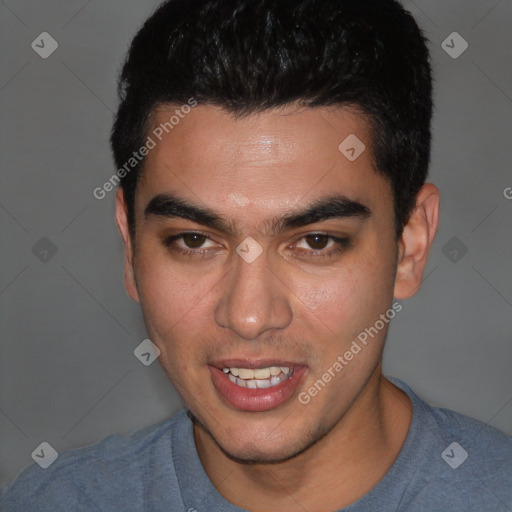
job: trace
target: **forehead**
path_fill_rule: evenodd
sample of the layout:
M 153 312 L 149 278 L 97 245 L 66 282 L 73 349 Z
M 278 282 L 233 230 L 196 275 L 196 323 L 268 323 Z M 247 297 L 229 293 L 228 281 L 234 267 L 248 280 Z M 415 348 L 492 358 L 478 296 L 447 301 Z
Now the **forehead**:
M 196 106 L 186 115 L 182 113 L 177 123 L 176 111 L 180 106 L 166 106 L 153 113 L 147 135 L 154 140 L 155 146 L 146 157 L 138 198 L 141 209 L 154 196 L 163 192 L 170 192 L 219 210 L 251 206 L 251 211 L 240 212 L 246 215 L 275 215 L 278 208 L 289 209 L 299 202 L 306 203 L 328 194 L 339 193 L 364 204 L 373 203 L 373 211 L 379 203 L 391 203 L 391 194 L 388 181 L 375 171 L 370 138 L 370 126 L 365 116 L 344 108 L 316 108 L 300 109 L 290 106 L 237 118 L 221 108 L 209 106 Z M 173 125 L 168 121 L 173 115 Z M 384 209 L 392 206 L 383 204 Z

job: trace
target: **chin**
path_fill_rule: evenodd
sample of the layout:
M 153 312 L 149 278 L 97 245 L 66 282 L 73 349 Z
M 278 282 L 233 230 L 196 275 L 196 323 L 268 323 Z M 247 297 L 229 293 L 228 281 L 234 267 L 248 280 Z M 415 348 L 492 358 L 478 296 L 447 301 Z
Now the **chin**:
M 285 461 L 295 457 L 317 442 L 322 437 L 321 433 L 317 436 L 311 433 L 307 434 L 300 433 L 298 429 L 292 432 L 289 428 L 284 431 L 278 432 L 277 429 L 268 429 L 267 433 L 261 431 L 257 432 L 255 426 L 253 432 L 248 432 L 245 428 L 235 432 L 231 431 L 227 434 L 223 433 L 216 438 L 210 431 L 210 436 L 214 439 L 219 448 L 230 458 L 238 462 L 247 464 L 262 463 L 276 463 Z
M 262 446 L 246 442 L 244 446 L 222 445 L 217 443 L 222 450 L 228 457 L 237 462 L 245 464 L 268 463 L 276 463 L 291 459 L 300 453 L 302 449 L 290 446 L 274 446 L 268 445 Z

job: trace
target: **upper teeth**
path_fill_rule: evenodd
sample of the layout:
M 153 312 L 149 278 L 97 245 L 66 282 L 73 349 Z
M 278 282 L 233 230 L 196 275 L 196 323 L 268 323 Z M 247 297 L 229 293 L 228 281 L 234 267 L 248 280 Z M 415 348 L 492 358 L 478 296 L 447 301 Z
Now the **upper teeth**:
M 273 376 L 277 376 L 282 372 L 286 374 L 290 372 L 290 367 L 279 367 L 274 366 L 270 367 L 257 369 L 239 368 L 234 367 L 228 368 L 227 367 L 223 368 L 224 373 L 230 373 L 236 377 L 241 377 L 239 378 L 249 380 L 256 379 L 267 379 Z

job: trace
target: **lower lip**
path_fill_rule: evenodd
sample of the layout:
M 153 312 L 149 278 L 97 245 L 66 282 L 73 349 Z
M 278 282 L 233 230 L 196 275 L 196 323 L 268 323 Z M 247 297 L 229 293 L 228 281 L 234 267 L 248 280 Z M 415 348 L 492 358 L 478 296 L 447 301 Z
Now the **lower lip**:
M 245 388 L 231 382 L 227 376 L 223 371 L 209 365 L 209 367 L 214 385 L 224 401 L 229 405 L 241 411 L 254 412 L 261 412 L 271 410 L 285 403 L 295 392 L 306 372 L 306 366 L 296 367 L 292 375 L 284 381 L 273 387 L 260 389 Z

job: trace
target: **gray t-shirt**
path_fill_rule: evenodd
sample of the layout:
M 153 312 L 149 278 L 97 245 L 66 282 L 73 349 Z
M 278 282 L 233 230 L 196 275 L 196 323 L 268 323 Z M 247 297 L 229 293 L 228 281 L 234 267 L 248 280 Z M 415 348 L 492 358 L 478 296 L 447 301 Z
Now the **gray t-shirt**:
M 139 431 L 130 436 L 109 436 L 97 444 L 61 453 L 55 462 L 45 470 L 35 464 L 27 469 L 0 494 L 0 511 L 5 512 L 62 512 L 81 511 L 128 512 L 132 511 L 173 512 L 239 512 L 244 510 L 229 503 L 217 491 L 204 471 L 195 447 L 191 420 L 183 409 L 169 419 Z M 512 510 L 512 438 L 501 432 L 480 422 L 449 410 L 432 407 L 422 400 L 404 383 L 396 379 L 390 379 L 408 394 L 413 404 L 412 422 L 405 442 L 396 460 L 386 475 L 371 491 L 343 510 L 347 512 L 389 512 L 393 511 L 428 512 L 499 512 Z

